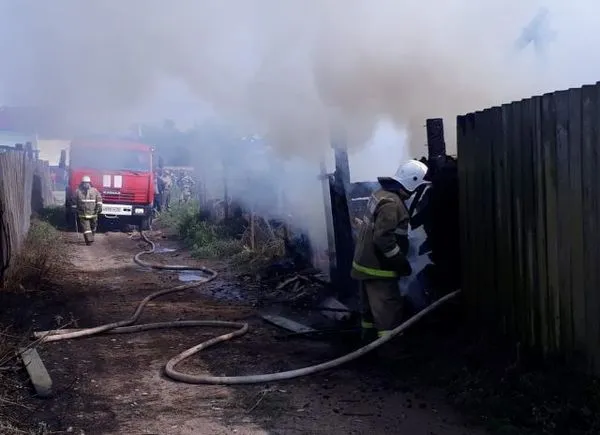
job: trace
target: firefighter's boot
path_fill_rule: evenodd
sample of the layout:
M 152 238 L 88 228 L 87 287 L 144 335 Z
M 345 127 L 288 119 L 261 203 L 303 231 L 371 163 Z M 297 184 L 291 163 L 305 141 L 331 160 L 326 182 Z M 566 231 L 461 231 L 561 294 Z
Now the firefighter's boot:
M 362 321 L 361 324 L 361 345 L 364 346 L 374 341 L 378 338 L 377 335 L 377 331 L 375 328 L 374 324 L 370 322 Z
M 83 235 L 84 235 L 84 239 L 87 246 L 91 245 L 94 241 L 94 234 L 92 230 L 86 230 Z

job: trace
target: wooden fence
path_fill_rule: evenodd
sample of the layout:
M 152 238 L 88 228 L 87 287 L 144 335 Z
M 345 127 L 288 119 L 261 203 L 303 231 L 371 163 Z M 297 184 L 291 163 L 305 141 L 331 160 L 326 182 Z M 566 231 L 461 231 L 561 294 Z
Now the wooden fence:
M 2 277 L 11 264 L 11 260 L 21 249 L 29 228 L 32 211 L 40 211 L 43 207 L 53 204 L 53 197 L 51 188 L 50 173 L 47 162 L 36 160 L 28 153 L 24 151 L 11 151 L 0 153 L 0 277 Z
M 600 83 L 547 94 L 457 117 L 460 193 L 462 280 L 470 311 L 486 324 L 495 326 L 524 345 L 550 354 L 556 352 L 571 358 L 572 362 L 585 361 L 588 369 L 600 375 Z

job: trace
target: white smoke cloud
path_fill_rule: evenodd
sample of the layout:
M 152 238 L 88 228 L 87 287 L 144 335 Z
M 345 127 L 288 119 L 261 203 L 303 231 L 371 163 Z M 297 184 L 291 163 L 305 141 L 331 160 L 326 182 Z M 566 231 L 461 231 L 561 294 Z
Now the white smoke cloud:
M 588 55 L 589 47 L 600 43 L 596 20 L 600 7 L 593 1 L 451 0 L 432 2 L 413 0 L 169 0 L 52 0 L 0 0 L 0 51 L 4 64 L 0 73 L 1 93 L 5 103 L 51 106 L 66 126 L 90 129 L 124 126 L 143 117 L 155 119 L 166 117 L 188 123 L 214 115 L 239 128 L 239 134 L 258 133 L 283 157 L 310 158 L 304 181 L 299 170 L 293 180 L 271 172 L 272 181 L 310 187 L 318 194 L 315 162 L 328 152 L 330 126 L 341 126 L 346 132 L 358 178 L 373 178 L 378 174 L 391 172 L 403 157 L 423 155 L 425 117 L 445 117 L 448 149 L 454 151 L 454 116 L 545 91 L 596 81 L 600 75 L 600 65 Z M 549 46 L 542 65 L 529 47 L 517 53 L 514 47 L 521 31 L 543 5 L 550 11 L 550 25 L 558 37 Z
M 143 0 L 104 0 L 100 2 L 57 0 L 51 2 L 2 0 L 2 53 L 9 66 L 0 73 L 9 102 L 58 106 L 66 123 L 93 125 L 126 120 L 137 109 L 152 105 L 165 80 L 180 80 L 193 97 L 213 107 L 217 112 L 269 135 L 292 154 L 315 154 L 328 142 L 328 128 L 333 118 L 347 129 L 354 147 L 365 143 L 381 115 L 391 116 L 399 126 L 419 126 L 427 116 L 448 116 L 526 95 L 568 77 L 585 77 L 581 67 L 578 74 L 567 74 L 567 66 L 559 58 L 584 54 L 580 42 L 594 30 L 592 18 L 598 6 L 587 0 L 569 2 L 497 0 L 475 3 L 465 0 L 432 3 L 413 0 L 392 1 L 324 0 L 296 1 L 252 0 L 243 1 Z M 556 71 L 543 76 L 520 57 L 509 53 L 520 31 L 542 4 L 547 4 L 559 36 L 550 64 Z M 423 128 L 413 128 L 411 144 L 423 144 Z

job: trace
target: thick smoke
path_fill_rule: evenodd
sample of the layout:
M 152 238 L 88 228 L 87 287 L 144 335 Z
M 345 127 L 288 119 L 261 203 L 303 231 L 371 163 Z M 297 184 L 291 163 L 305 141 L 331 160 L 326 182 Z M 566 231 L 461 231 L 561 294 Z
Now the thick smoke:
M 426 117 L 445 115 L 451 120 L 456 114 L 520 97 L 560 83 L 570 68 L 558 61 L 576 48 L 579 41 L 593 42 L 582 34 L 582 26 L 569 28 L 576 20 L 584 19 L 583 28 L 595 14 L 593 2 L 582 0 L 563 5 L 556 1 L 528 2 L 513 0 L 423 2 L 415 0 L 381 0 L 370 2 L 355 0 L 305 0 L 301 1 L 251 0 L 242 1 L 220 0 L 106 0 L 95 2 L 56 0 L 51 2 L 2 0 L 2 52 L 6 65 L 1 74 L 8 102 L 54 106 L 68 126 L 98 128 L 110 123 L 131 121 L 133 110 L 152 104 L 165 79 L 180 79 L 194 97 L 209 103 L 216 112 L 266 136 L 280 149 L 293 154 L 318 154 L 328 142 L 329 128 L 334 121 L 347 129 L 351 146 L 358 147 L 367 141 L 381 115 L 390 116 L 398 125 L 409 128 L 413 152 L 423 144 L 423 121 Z M 555 25 L 564 29 L 545 71 L 533 68 L 530 52 L 523 55 L 510 54 L 513 43 L 541 4 L 549 5 Z
M 0 76 L 5 104 L 49 106 L 65 128 L 79 131 L 123 127 L 139 119 L 140 113 L 190 120 L 216 115 L 237 129 L 236 134 L 258 133 L 278 154 L 287 158 L 309 158 L 304 180 L 295 162 L 296 171 L 287 184 L 316 186 L 314 163 L 328 153 L 331 126 L 344 130 L 352 153 L 359 153 L 353 164 L 362 179 L 393 170 L 400 158 L 424 155 L 424 120 L 428 117 L 446 117 L 449 151 L 454 150 L 454 116 L 537 93 L 597 81 L 599 69 L 585 52 L 600 39 L 595 25 L 598 9 L 594 1 L 450 0 L 433 2 L 416 0 L 169 0 L 52 0 L 0 0 L 1 48 L 4 64 Z M 541 60 L 529 46 L 519 51 L 514 47 L 524 27 L 542 6 L 546 6 L 556 37 Z M 164 95 L 166 83 L 176 83 L 185 89 L 186 104 Z M 369 154 L 366 147 L 383 118 L 387 122 L 374 137 L 390 137 L 374 144 L 380 152 Z M 396 151 L 390 141 L 399 141 Z

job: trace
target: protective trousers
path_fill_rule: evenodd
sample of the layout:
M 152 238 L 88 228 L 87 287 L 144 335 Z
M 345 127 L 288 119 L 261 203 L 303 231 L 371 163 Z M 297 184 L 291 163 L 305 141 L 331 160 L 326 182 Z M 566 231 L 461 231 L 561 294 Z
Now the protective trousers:
M 180 202 L 184 203 L 188 203 L 190 201 L 191 197 L 191 190 L 186 188 L 184 188 L 181 193 L 180 198 Z
M 156 211 L 161 212 L 162 210 L 162 196 L 160 193 L 156 193 L 155 196 L 154 203 L 154 207 Z
M 362 322 L 361 323 L 363 340 L 368 342 L 374 340 L 377 336 L 381 337 L 387 334 L 402 323 L 402 310 L 403 306 L 402 299 L 398 286 L 397 280 L 389 279 L 385 280 L 363 280 L 359 281 L 361 301 Z
M 91 244 L 94 240 L 94 235 L 97 229 L 97 223 L 99 217 L 95 216 L 91 218 L 87 218 L 81 217 L 79 219 L 81 228 L 86 244 Z
M 170 197 L 171 193 L 169 189 L 166 189 L 161 192 L 161 211 L 168 211 L 169 209 Z

